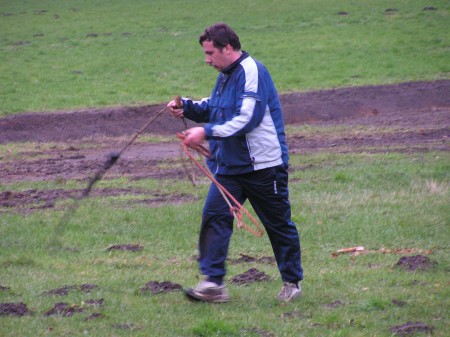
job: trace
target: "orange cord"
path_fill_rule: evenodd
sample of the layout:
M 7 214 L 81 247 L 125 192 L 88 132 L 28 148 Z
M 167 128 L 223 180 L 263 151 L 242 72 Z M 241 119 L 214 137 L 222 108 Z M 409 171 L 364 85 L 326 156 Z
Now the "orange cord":
M 189 148 L 195 151 L 208 158 L 210 158 L 211 154 L 209 150 L 204 147 L 200 145 L 193 147 L 187 146 L 183 141 L 185 137 L 184 133 L 177 133 L 177 137 L 181 140 L 180 144 L 185 153 L 198 168 L 214 183 L 221 192 L 223 197 L 230 207 L 230 213 L 237 219 L 237 228 L 243 228 L 249 232 L 257 237 L 261 237 L 264 233 L 263 227 L 258 220 L 253 217 L 248 210 L 233 197 L 230 192 L 217 181 L 208 169 L 201 165 L 193 155 L 189 149 Z M 243 212 L 251 221 L 255 225 L 256 229 L 252 228 L 242 221 L 243 216 Z M 232 206 L 230 200 L 234 203 L 235 206 Z

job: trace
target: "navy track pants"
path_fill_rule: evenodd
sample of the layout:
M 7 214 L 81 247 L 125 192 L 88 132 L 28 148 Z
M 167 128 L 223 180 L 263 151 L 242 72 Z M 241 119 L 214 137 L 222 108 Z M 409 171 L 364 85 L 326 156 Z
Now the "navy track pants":
M 273 250 L 281 277 L 284 282 L 296 283 L 303 279 L 303 272 L 301 264 L 300 239 L 296 226 L 292 221 L 288 187 L 288 174 L 284 165 L 273 167 L 238 175 L 215 175 L 216 180 L 223 186 L 242 204 L 248 199 L 265 228 Z M 201 274 L 215 278 L 222 278 L 226 273 L 225 263 L 231 236 L 233 232 L 233 217 L 227 204 L 215 184 L 211 184 L 203 210 L 199 244 L 200 258 L 199 262 Z

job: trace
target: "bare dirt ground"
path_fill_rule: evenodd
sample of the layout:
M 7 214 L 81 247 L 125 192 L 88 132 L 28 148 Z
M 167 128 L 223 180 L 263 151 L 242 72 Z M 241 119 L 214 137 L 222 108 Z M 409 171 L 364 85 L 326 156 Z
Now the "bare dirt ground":
M 422 152 L 435 150 L 450 151 L 450 80 L 429 82 L 413 82 L 394 85 L 359 87 L 280 95 L 286 124 L 307 124 L 312 126 L 331 127 L 338 125 L 349 126 L 371 126 L 370 132 L 337 135 L 336 133 L 288 137 L 288 143 L 291 153 L 303 153 L 324 151 L 347 152 L 378 151 Z M 28 113 L 0 118 L 0 144 L 7 145 L 14 142 L 16 150 L 23 142 L 32 142 L 32 146 L 24 146 L 24 150 L 13 156 L 6 155 L 0 162 L 0 185 L 17 181 L 39 181 L 48 180 L 64 182 L 70 179 L 89 180 L 103 166 L 110 153 L 121 149 L 142 126 L 164 108 L 165 104 L 151 106 L 123 107 L 42 113 Z M 155 144 L 135 141 L 103 177 L 107 179 L 120 176 L 132 179 L 155 178 L 177 178 L 186 179 L 186 172 L 178 165 L 157 165 L 163 162 L 179 161 L 182 154 L 175 133 L 183 129 L 183 123 L 164 113 L 147 128 L 143 135 L 153 134 L 168 137 L 174 141 Z M 83 191 L 62 189 L 56 190 L 3 191 L 0 195 L 0 211 L 27 205 L 29 209 L 53 207 L 55 200 L 74 197 Z M 105 196 L 126 193 L 140 194 L 146 191 L 119 189 L 97 189 L 92 191 L 95 196 Z M 156 193 L 154 200 L 146 200 L 150 204 L 156 204 L 169 196 Z M 181 199 L 186 196 L 174 196 Z M 188 127 L 195 124 L 188 122 Z

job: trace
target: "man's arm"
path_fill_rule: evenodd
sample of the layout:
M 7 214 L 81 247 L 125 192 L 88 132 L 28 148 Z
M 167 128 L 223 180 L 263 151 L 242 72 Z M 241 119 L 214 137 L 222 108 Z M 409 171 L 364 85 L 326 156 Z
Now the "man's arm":
M 209 98 L 205 98 L 200 101 L 195 101 L 186 98 L 182 98 L 179 102 L 175 99 L 171 101 L 167 104 L 167 107 L 174 117 L 180 118 L 184 117 L 189 119 L 198 123 L 205 123 L 209 121 Z
M 209 102 L 209 98 L 204 98 L 199 101 L 194 101 L 190 99 L 184 98 L 182 99 L 183 105 L 183 113 L 185 117 L 189 119 L 198 123 L 205 123 L 209 122 L 210 115 Z

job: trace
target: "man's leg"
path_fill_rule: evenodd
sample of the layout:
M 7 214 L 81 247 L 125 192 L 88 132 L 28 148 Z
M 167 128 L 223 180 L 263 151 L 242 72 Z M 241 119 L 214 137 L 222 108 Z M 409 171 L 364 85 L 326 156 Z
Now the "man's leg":
M 226 272 L 225 267 L 225 261 L 227 257 L 229 244 L 233 229 L 233 222 L 234 218 L 230 212 L 230 207 L 223 198 L 219 190 L 215 184 L 211 184 L 204 206 L 202 216 L 202 221 L 199 240 L 200 265 L 200 269 L 203 275 L 219 278 L 224 276 Z M 238 184 L 232 179 L 225 177 L 219 176 L 215 178 L 232 194 L 239 194 L 240 188 Z
M 190 300 L 213 302 L 224 302 L 228 301 L 228 294 L 224 285 L 222 285 L 224 276 L 226 272 L 225 263 L 228 253 L 229 244 L 233 229 L 233 223 L 234 217 L 230 212 L 230 208 L 215 184 L 212 184 L 208 193 L 203 210 L 201 227 L 199 241 L 199 255 L 200 253 L 199 265 L 201 273 L 206 276 L 205 280 L 200 282 L 195 288 L 186 290 L 186 294 Z M 240 186 L 233 177 L 221 176 L 215 178 L 240 202 L 244 200 Z
M 271 243 L 281 276 L 283 281 L 296 284 L 303 279 L 303 270 L 301 264 L 301 255 L 300 240 L 296 225 L 292 222 L 288 188 L 288 174 L 286 169 L 282 166 L 279 166 L 271 168 L 265 169 L 246 174 L 240 176 L 240 181 L 255 211 L 265 227 Z

